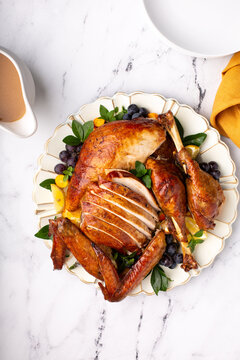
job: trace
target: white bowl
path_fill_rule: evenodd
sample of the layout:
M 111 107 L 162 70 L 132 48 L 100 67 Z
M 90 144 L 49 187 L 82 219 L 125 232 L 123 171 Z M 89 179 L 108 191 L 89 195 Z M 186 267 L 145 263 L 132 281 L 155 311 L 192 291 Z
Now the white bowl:
M 18 73 L 20 81 L 23 98 L 25 105 L 26 111 L 23 117 L 16 121 L 10 122 L 6 122 L 0 121 L 0 127 L 4 130 L 10 132 L 20 137 L 28 137 L 34 134 L 37 128 L 37 121 L 31 107 L 33 105 L 35 97 L 35 87 L 33 79 L 30 71 L 22 60 L 21 60 L 14 54 L 10 51 L 0 47 L 0 54 L 4 55 L 12 62 L 16 69 Z
M 172 270 L 165 268 L 164 269 L 168 276 L 173 280 L 170 284 L 169 290 L 177 286 L 185 284 L 193 276 L 199 275 L 204 268 L 209 266 L 224 247 L 225 239 L 231 235 L 232 229 L 232 224 L 235 220 L 237 215 L 237 205 L 239 196 L 237 189 L 238 180 L 235 175 L 235 165 L 231 158 L 227 145 L 220 140 L 219 133 L 209 125 L 208 120 L 196 113 L 193 109 L 186 105 L 180 105 L 175 99 L 166 99 L 162 96 L 157 94 L 149 94 L 141 92 L 135 92 L 129 95 L 124 93 L 117 93 L 112 98 L 108 97 L 102 97 L 90 104 L 83 105 L 77 113 L 70 115 L 65 123 L 59 125 L 56 129 L 52 137 L 48 139 L 45 145 L 45 151 L 40 157 L 38 161 L 39 168 L 34 178 L 34 182 L 33 199 L 36 205 L 36 212 L 40 228 L 48 223 L 49 218 L 53 218 L 56 214 L 53 203 L 52 193 L 38 185 L 47 178 L 55 178 L 54 167 L 60 161 L 58 155 L 60 151 L 64 149 L 64 144 L 61 140 L 67 135 L 72 134 L 70 123 L 74 119 L 83 123 L 99 116 L 99 107 L 101 103 L 110 110 L 114 107 L 127 107 L 131 102 L 147 109 L 152 112 L 161 113 L 171 110 L 178 118 L 183 125 L 186 135 L 202 132 L 206 133 L 207 137 L 201 148 L 200 156 L 202 160 L 208 162 L 212 160 L 217 160 L 222 175 L 220 181 L 223 188 L 226 199 L 216 220 L 216 226 L 214 230 L 208 232 L 208 236 L 204 243 L 198 246 L 193 254 L 200 265 L 199 269 L 187 273 L 179 266 Z M 88 284 L 97 284 L 98 280 L 89 274 L 80 266 L 70 271 L 69 267 L 75 263 L 76 259 L 71 255 L 66 262 L 66 268 L 73 274 L 79 277 L 80 280 Z M 150 282 L 149 275 L 137 288 L 133 290 L 132 295 L 143 293 L 150 295 L 154 294 Z M 46 240 L 45 243 L 50 249 L 52 245 L 52 241 Z
M 231 54 L 240 50 L 239 32 L 240 28 L 239 22 L 240 2 L 236 0 L 203 0 L 199 1 L 187 0 L 183 0 L 179 1 L 175 0 L 142 0 L 146 11 L 150 19 L 158 31 L 162 40 L 168 45 L 180 51 L 192 56 L 209 57 L 217 57 Z

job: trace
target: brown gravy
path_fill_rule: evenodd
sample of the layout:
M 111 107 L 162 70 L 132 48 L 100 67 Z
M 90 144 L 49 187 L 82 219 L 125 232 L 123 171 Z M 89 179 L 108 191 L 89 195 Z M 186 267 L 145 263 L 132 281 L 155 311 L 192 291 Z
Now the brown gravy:
M 18 73 L 13 63 L 4 55 L 0 53 L 0 121 L 9 122 L 15 121 L 20 119 L 24 115 L 26 110 L 25 105 L 23 98 L 20 80 Z

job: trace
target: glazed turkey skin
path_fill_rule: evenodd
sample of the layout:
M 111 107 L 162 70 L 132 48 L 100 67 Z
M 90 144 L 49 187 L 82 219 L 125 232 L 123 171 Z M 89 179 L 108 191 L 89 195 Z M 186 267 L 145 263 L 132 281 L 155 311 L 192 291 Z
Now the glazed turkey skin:
M 80 201 L 90 183 L 98 180 L 98 176 L 105 176 L 105 169 L 111 169 L 115 168 L 127 170 L 134 168 L 137 160 L 144 163 L 149 156 L 156 151 L 161 144 L 166 140 L 166 132 L 158 122 L 152 119 L 140 118 L 135 120 L 121 120 L 105 124 L 92 132 L 84 143 L 81 152 L 68 188 L 66 200 L 66 209 L 70 211 L 76 210 L 80 205 Z

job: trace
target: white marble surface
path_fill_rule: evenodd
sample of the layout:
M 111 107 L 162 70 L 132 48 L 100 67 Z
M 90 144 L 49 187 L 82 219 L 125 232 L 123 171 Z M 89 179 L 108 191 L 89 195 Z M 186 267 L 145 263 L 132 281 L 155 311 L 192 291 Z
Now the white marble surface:
M 13 51 L 29 65 L 36 83 L 36 101 L 34 109 L 39 123 L 38 132 L 32 137 L 24 141 L 6 133 L 0 132 L 1 171 L 0 182 L 0 224 L 1 228 L 0 267 L 0 360 L 62 360 L 158 359 L 167 360 L 238 360 L 240 356 L 239 332 L 240 328 L 239 284 L 240 268 L 239 220 L 234 224 L 232 237 L 227 240 L 225 248 L 212 265 L 187 284 L 170 292 L 150 297 L 142 296 L 130 297 L 120 303 L 112 304 L 104 301 L 101 293 L 90 286 L 85 285 L 65 271 L 53 272 L 48 250 L 41 241 L 33 237 L 37 227 L 31 195 L 32 189 L 32 178 L 37 166 L 37 156 L 42 153 L 44 143 L 56 126 L 81 105 L 103 95 L 111 95 L 118 91 L 131 92 L 137 90 L 160 93 L 167 97 L 173 97 L 192 106 L 203 115 L 209 117 L 215 94 L 221 78 L 221 71 L 228 62 L 229 57 L 207 60 L 181 55 L 160 42 L 158 35 L 143 11 L 141 1 L 81 0 L 9 0 L 0 2 L 0 44 Z M 239 164 L 240 150 L 227 139 L 233 159 Z

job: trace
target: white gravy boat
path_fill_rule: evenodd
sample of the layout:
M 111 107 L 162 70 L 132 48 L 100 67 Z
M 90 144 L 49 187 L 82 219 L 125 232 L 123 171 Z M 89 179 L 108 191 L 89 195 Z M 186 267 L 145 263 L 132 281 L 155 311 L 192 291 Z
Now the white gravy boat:
M 25 105 L 26 110 L 24 115 L 20 119 L 15 121 L 9 122 L 0 121 L 0 127 L 4 130 L 12 133 L 20 137 L 28 137 L 32 135 L 36 131 L 37 127 L 37 121 L 31 107 L 33 105 L 35 97 L 35 87 L 33 79 L 31 74 L 29 70 L 25 64 L 14 54 L 10 51 L 0 47 L 0 53 L 7 57 L 14 65 L 18 73 L 20 81 L 23 98 Z

